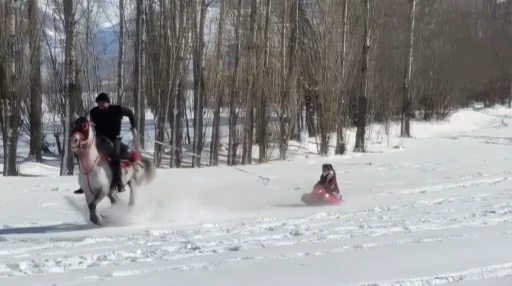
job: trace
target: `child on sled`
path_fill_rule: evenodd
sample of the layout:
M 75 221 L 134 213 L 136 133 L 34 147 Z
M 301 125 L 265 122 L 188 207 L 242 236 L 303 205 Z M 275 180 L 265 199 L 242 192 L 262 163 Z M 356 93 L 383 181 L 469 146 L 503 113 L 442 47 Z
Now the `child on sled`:
M 322 167 L 322 173 L 320 179 L 317 183 L 317 185 L 319 184 L 324 186 L 326 193 L 338 197 L 336 198 L 341 198 L 340 192 L 337 183 L 335 170 L 331 164 L 323 164 Z

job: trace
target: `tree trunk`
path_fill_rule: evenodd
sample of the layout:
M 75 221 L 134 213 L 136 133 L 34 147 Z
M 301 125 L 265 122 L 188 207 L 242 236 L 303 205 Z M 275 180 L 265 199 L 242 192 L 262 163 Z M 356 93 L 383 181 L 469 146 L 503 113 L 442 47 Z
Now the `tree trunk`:
M 263 84 L 262 93 L 260 97 L 258 112 L 258 130 L 259 152 L 259 163 L 263 163 L 267 161 L 267 156 L 266 156 L 268 140 L 267 131 L 268 118 L 267 113 L 267 104 L 269 90 L 269 86 L 270 80 L 268 75 L 269 65 L 269 52 L 270 48 L 269 41 L 270 28 L 271 14 L 270 15 L 272 0 L 266 0 L 266 10 L 265 19 L 264 36 L 265 48 L 264 55 Z
M 254 135 L 254 110 L 256 103 L 256 98 L 257 94 L 255 80 L 257 76 L 257 56 L 256 52 L 257 44 L 256 38 L 257 26 L 256 27 L 257 16 L 258 0 L 251 0 L 249 30 L 249 36 L 247 48 L 248 62 L 248 69 L 245 88 L 245 94 L 249 96 L 246 107 L 246 117 L 244 123 L 244 130 L 242 152 L 242 164 L 252 164 L 252 151 Z
M 5 63 L 0 62 L 0 119 L 2 135 L 3 151 L 4 156 L 3 165 L 4 163 L 3 172 L 3 176 L 8 176 L 10 168 L 9 163 L 9 135 L 8 137 L 10 124 L 9 121 L 9 115 L 10 111 L 9 104 L 9 97 L 10 89 L 8 77 L 7 65 L 4 66 Z
M 170 66 L 171 62 L 170 54 L 170 50 L 173 46 L 168 44 L 171 36 L 167 17 L 171 12 L 166 10 L 166 1 L 159 1 L 161 6 L 148 5 L 145 14 L 149 20 L 144 26 L 145 35 L 147 35 L 148 41 L 144 48 L 144 58 L 149 64 L 145 65 L 143 81 L 147 84 L 143 84 L 144 88 L 144 98 L 148 98 L 148 104 L 151 108 L 155 116 L 155 135 L 156 141 L 161 142 L 165 141 L 166 130 L 165 130 L 168 117 L 169 103 L 169 96 L 171 80 L 170 76 L 171 70 Z M 157 142 L 154 147 L 154 160 L 157 167 L 161 166 L 164 152 L 164 146 Z
M 183 132 L 182 121 L 183 117 L 186 113 L 185 103 L 185 98 L 184 83 L 185 79 L 183 77 L 179 82 L 178 86 L 178 90 L 176 104 L 178 112 L 175 116 L 174 129 L 175 137 L 175 141 L 174 145 L 175 149 L 175 164 L 174 164 L 176 168 L 180 168 L 182 161 L 183 137 Z
M 315 91 L 311 90 L 310 88 L 306 87 L 304 93 L 305 91 L 305 103 L 304 103 L 306 111 L 306 122 L 308 133 L 308 137 L 316 137 L 317 135 L 315 123 L 315 109 L 313 97 L 316 96 Z
M 498 39 L 500 37 L 499 32 L 499 27 L 501 19 L 498 18 L 498 1 L 503 2 L 500 0 L 491 0 L 492 9 L 491 30 L 491 34 L 489 35 L 491 40 L 491 47 L 493 54 L 493 65 L 494 63 L 493 72 L 494 70 L 492 93 L 492 103 L 491 107 L 495 105 L 498 99 L 499 93 L 498 89 L 500 84 L 500 69 L 499 64 L 500 58 L 498 54 L 499 53 L 498 48 L 499 48 Z
M 509 68 L 509 78 L 510 84 L 509 89 L 509 93 L 508 108 L 512 108 L 512 63 Z M 509 15 L 508 13 L 509 23 L 509 29 L 511 34 L 512 32 L 512 1 L 508 1 L 508 7 Z
M 220 137 L 220 118 L 221 120 L 220 114 L 222 103 L 222 96 L 219 94 L 215 104 L 213 119 L 212 126 L 212 137 L 210 145 L 210 166 L 218 166 L 219 162 Z
M 171 168 L 175 168 L 175 159 L 176 137 L 176 129 L 175 131 L 176 125 L 176 119 L 178 112 L 177 104 L 178 96 L 174 96 L 174 100 L 171 104 L 171 110 L 169 114 L 169 120 L 171 128 L 170 141 L 170 145 L 172 146 L 170 152 L 170 158 L 169 167 Z
M 73 55 L 75 60 L 72 68 L 73 72 L 73 82 L 67 87 L 69 88 L 68 92 L 70 96 L 70 113 L 69 124 L 75 119 L 77 112 L 83 105 L 79 92 L 78 88 L 79 76 L 79 72 L 76 66 L 76 64 L 78 61 L 75 47 L 73 47 Z M 67 161 L 68 175 L 73 175 L 74 171 L 75 163 L 74 156 L 68 156 Z
M 238 4 L 237 8 L 235 30 L 235 40 L 236 44 L 235 59 L 235 64 L 233 72 L 232 81 L 232 87 L 230 93 L 230 105 L 229 128 L 228 153 L 228 165 L 236 165 L 237 137 L 236 130 L 237 124 L 236 101 L 238 92 L 239 84 L 240 60 L 241 36 L 240 38 L 241 22 L 241 16 L 242 0 L 238 0 Z
M 370 25 L 369 23 L 371 15 L 370 14 L 370 0 L 364 0 L 365 7 L 364 12 L 364 19 L 363 38 L 362 53 L 361 76 L 362 77 L 360 94 L 358 99 L 357 126 L 356 135 L 356 139 L 354 151 L 357 152 L 365 152 L 365 138 L 366 116 L 367 110 L 368 76 L 369 48 L 370 50 Z
M 119 22 L 118 55 L 117 78 L 117 104 L 124 105 L 123 99 L 124 87 L 124 29 L 124 22 L 125 18 L 124 13 L 124 0 L 119 0 Z
M 4 65 L 0 61 L 0 91 L 1 95 L 0 102 L 1 103 L 0 114 L 1 115 L 0 120 L 2 131 L 3 159 L 3 176 L 9 176 L 11 168 L 10 163 L 10 151 L 9 153 L 10 135 L 11 130 L 10 127 L 10 97 L 11 90 L 9 80 L 8 64 Z
M 284 84 L 281 96 L 280 109 L 281 107 L 280 126 L 280 138 L 279 143 L 280 159 L 285 160 L 288 147 L 288 142 L 294 126 L 295 114 L 293 106 L 294 104 L 292 93 L 296 82 L 296 67 L 295 56 L 298 40 L 298 14 L 299 0 L 293 0 L 291 26 L 289 41 L 290 47 L 288 51 L 288 60 L 286 60 L 285 30 L 284 28 L 287 18 L 288 20 L 287 13 L 288 0 L 284 0 L 283 19 L 282 44 L 283 84 Z M 286 63 L 288 63 L 287 69 L 286 71 Z
M 73 0 L 63 1 L 64 5 L 64 22 L 66 39 L 65 40 L 65 80 L 66 84 L 65 101 L 64 128 L 63 144 L 64 152 L 61 164 L 61 176 L 73 174 L 73 170 L 69 168 L 68 159 L 71 155 L 69 152 L 70 145 L 69 138 L 69 130 L 72 117 L 72 113 L 71 112 L 75 90 L 75 71 L 76 67 L 75 42 L 75 9 Z
M 147 41 L 145 33 L 145 22 L 147 11 L 146 5 L 148 0 L 141 0 L 141 17 L 140 21 L 141 31 L 140 37 L 141 41 L 140 48 L 141 48 L 140 53 L 141 54 L 140 63 L 141 82 L 140 87 L 140 119 L 138 123 L 139 127 L 138 133 L 139 139 L 139 146 L 141 150 L 145 150 L 145 140 L 144 138 L 145 134 L 145 130 L 146 100 L 145 102 L 146 96 L 144 96 L 146 88 L 145 79 L 143 75 L 144 67 L 145 69 L 147 59 L 146 54 L 147 54 L 145 41 Z
M 346 53 L 346 43 L 348 31 L 348 26 L 347 22 L 348 14 L 348 0 L 343 0 L 344 9 L 343 7 L 342 40 L 341 61 L 341 85 L 339 97 L 338 101 L 339 101 L 337 116 L 337 141 L 335 150 L 335 154 L 340 155 L 344 154 L 346 150 L 346 146 L 344 140 L 343 133 L 343 129 L 345 122 L 344 102 L 346 87 L 345 71 Z
M 165 129 L 164 131 L 165 126 L 166 114 L 161 110 L 156 114 L 155 119 L 155 133 L 156 141 L 163 142 L 165 141 Z M 159 143 L 155 142 L 154 155 L 154 161 L 157 168 L 159 168 L 162 162 L 164 150 L 164 146 Z
M 143 53 L 142 49 L 143 33 L 143 26 L 144 0 L 136 0 L 136 24 L 135 41 L 134 70 L 133 74 L 134 88 L 133 101 L 134 99 L 134 110 L 135 116 L 137 123 L 137 127 L 139 134 L 138 138 L 134 138 L 134 142 L 136 142 L 137 146 L 141 146 L 141 141 L 144 141 L 143 137 L 145 133 L 142 133 L 144 129 L 142 125 L 144 124 L 143 119 L 143 115 L 144 111 L 142 108 L 142 87 L 143 83 L 142 78 L 142 59 Z
M 171 144 L 175 149 L 171 151 L 170 167 L 178 167 L 177 163 L 181 164 L 181 150 L 182 146 L 181 144 L 183 137 L 183 131 L 181 123 L 182 114 L 181 109 L 181 88 L 182 80 L 186 66 L 186 61 L 184 60 L 185 48 L 187 36 L 186 29 L 187 28 L 186 21 L 186 6 L 185 1 L 181 0 L 178 6 L 179 11 L 178 30 L 177 37 L 178 41 L 178 45 L 174 62 L 172 82 L 172 99 L 173 103 L 171 112 L 172 116 L 172 129 Z M 179 140 L 179 152 L 175 151 L 178 149 L 178 138 Z M 180 158 L 177 158 L 179 154 Z
M 283 161 L 286 157 L 286 153 L 288 145 L 287 138 L 289 137 L 286 135 L 287 119 L 289 122 L 289 118 L 287 118 L 286 109 L 287 104 L 285 100 L 286 92 L 286 88 L 287 88 L 285 84 L 287 80 L 286 67 L 286 32 L 288 9 L 288 0 L 282 0 L 283 6 L 282 16 L 281 35 L 281 83 L 282 87 L 280 95 L 280 113 L 279 117 L 280 125 L 279 124 L 280 130 L 279 144 L 280 158 Z
M 16 152 L 12 152 L 12 146 L 16 144 L 17 134 L 17 130 L 13 128 L 16 124 L 12 121 L 18 117 L 14 114 L 18 112 L 16 105 L 16 98 L 17 96 L 15 88 L 16 74 L 17 73 L 16 66 L 15 42 L 16 38 L 16 8 L 17 4 L 15 0 L 11 0 L 6 2 L 6 24 L 5 29 L 7 38 L 7 43 L 8 53 L 6 51 L 5 68 L 0 67 L 3 70 L 0 73 L 3 82 L 0 87 L 3 91 L 2 100 L 2 134 L 4 150 L 4 163 L 3 176 L 16 176 Z
M 30 36 L 30 54 L 31 58 L 30 81 L 31 98 L 30 103 L 30 147 L 29 156 L 35 156 L 36 162 L 42 162 L 42 106 L 41 83 L 41 65 L 40 42 L 40 34 L 38 6 L 38 0 L 30 0 L 29 6 Z
M 193 152 L 196 156 L 193 157 L 192 164 L 193 167 L 201 167 L 201 157 L 203 142 L 203 118 L 204 92 L 202 83 L 203 81 L 203 65 L 204 43 L 204 35 L 205 21 L 207 6 L 206 0 L 201 0 L 199 24 L 198 29 L 194 29 L 195 38 L 194 57 L 193 61 L 194 71 L 194 135 Z M 197 21 L 194 21 L 194 28 L 197 24 Z
M 402 137 L 411 137 L 410 128 L 410 124 L 411 106 L 412 102 L 411 97 L 410 85 L 412 70 L 413 61 L 414 39 L 415 13 L 416 7 L 416 0 L 409 0 L 409 29 L 407 46 L 407 50 L 406 63 L 404 71 L 404 81 L 402 89 L 402 111 L 401 134 Z
M 220 113 L 222 105 L 223 99 L 224 85 L 222 79 L 223 72 L 222 71 L 223 62 L 222 59 L 222 40 L 224 27 L 225 9 L 225 0 L 220 0 L 220 6 L 219 19 L 217 39 L 216 46 L 216 62 L 217 66 L 216 83 L 215 82 L 216 90 L 216 99 L 213 118 L 212 127 L 212 137 L 210 147 L 210 166 L 218 166 L 219 162 L 220 136 Z

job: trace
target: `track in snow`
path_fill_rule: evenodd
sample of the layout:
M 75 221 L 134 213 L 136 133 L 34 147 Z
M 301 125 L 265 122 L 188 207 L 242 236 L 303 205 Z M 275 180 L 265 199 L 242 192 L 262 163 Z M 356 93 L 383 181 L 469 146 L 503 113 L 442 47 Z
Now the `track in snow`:
M 341 210 L 319 209 L 316 214 L 297 218 L 267 216 L 238 223 L 223 222 L 202 224 L 198 227 L 152 229 L 130 235 L 111 235 L 95 237 L 33 237 L 10 240 L 9 229 L 0 230 L 0 234 L 8 239 L 0 252 L 0 277 L 28 277 L 35 275 L 52 274 L 57 278 L 67 272 L 73 274 L 75 283 L 87 283 L 95 281 L 116 281 L 120 277 L 145 275 L 153 272 L 214 270 L 216 267 L 234 265 L 244 261 L 274 261 L 312 256 L 328 256 L 352 252 L 356 255 L 381 248 L 399 249 L 405 245 L 423 245 L 428 248 L 442 242 L 456 243 L 462 240 L 485 240 L 494 237 L 511 238 L 512 230 L 501 227 L 512 222 L 512 193 L 505 190 L 479 194 L 470 183 L 463 194 L 460 188 L 446 187 L 445 191 L 458 190 L 454 194 L 442 198 L 411 201 L 384 206 L 378 206 L 353 212 L 345 212 Z M 479 268 L 423 278 L 414 278 L 357 285 L 429 285 L 464 280 L 484 279 L 512 275 L 511 264 L 484 265 Z M 438 192 L 444 191 L 441 185 L 436 188 Z M 504 180 L 490 180 L 495 184 Z M 404 194 L 419 193 L 410 191 Z

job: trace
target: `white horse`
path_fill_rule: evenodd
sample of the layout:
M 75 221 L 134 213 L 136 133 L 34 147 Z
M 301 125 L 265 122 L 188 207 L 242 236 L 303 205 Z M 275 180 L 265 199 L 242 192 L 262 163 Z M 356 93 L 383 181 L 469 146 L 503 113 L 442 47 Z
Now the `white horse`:
M 96 210 L 98 203 L 108 196 L 112 204 L 116 203 L 114 190 L 111 190 L 112 171 L 109 164 L 109 158 L 101 154 L 98 150 L 96 145 L 98 140 L 106 140 L 95 135 L 93 124 L 86 117 L 80 117 L 73 122 L 71 129 L 71 151 L 78 157 L 79 168 L 78 181 L 81 188 L 84 191 L 90 214 L 90 221 L 97 225 L 101 225 L 101 218 L 97 215 Z M 156 167 L 152 160 L 141 156 L 138 150 L 132 150 L 130 155 L 130 160 L 122 160 L 122 183 L 130 187 L 130 194 L 129 205 L 133 206 L 135 202 L 135 196 L 136 188 L 142 184 L 151 182 L 156 177 Z

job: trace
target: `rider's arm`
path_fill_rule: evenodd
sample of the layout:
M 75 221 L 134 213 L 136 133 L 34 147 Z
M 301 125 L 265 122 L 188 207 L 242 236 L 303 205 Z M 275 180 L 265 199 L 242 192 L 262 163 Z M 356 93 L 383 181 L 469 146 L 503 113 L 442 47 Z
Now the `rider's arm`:
M 136 123 L 133 111 L 131 109 L 121 106 L 120 107 L 122 115 L 128 117 L 130 121 L 131 127 L 132 128 L 136 128 Z

